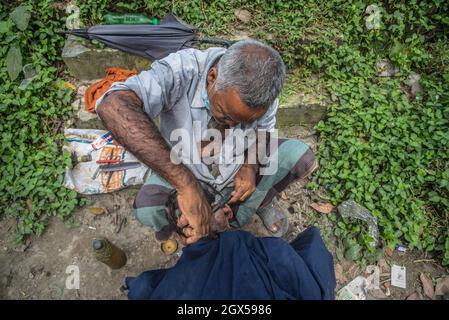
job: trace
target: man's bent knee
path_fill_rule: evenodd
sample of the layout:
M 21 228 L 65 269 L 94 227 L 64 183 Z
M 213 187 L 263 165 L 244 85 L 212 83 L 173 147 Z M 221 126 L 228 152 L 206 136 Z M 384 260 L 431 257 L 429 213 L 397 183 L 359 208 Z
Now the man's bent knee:
M 312 173 L 318 166 L 318 164 L 312 150 L 310 148 L 307 144 L 300 140 L 296 139 L 290 139 L 280 145 L 279 150 L 280 165 L 284 168 L 289 170 L 296 178 L 301 179 L 306 177 Z
M 314 155 L 313 151 L 309 148 L 307 150 L 300 158 L 294 166 L 291 171 L 294 176 L 298 179 L 303 179 L 312 174 L 318 167 L 318 163 Z
M 151 227 L 156 232 L 161 230 L 165 226 L 169 224 L 166 214 L 166 210 L 165 206 L 157 206 L 153 207 L 134 208 L 134 213 L 137 220 L 144 225 Z
M 139 192 L 134 202 L 133 208 L 136 219 L 141 223 L 154 229 L 154 231 L 158 231 L 168 224 L 168 220 L 166 214 L 166 204 L 171 190 L 161 185 L 144 185 Z

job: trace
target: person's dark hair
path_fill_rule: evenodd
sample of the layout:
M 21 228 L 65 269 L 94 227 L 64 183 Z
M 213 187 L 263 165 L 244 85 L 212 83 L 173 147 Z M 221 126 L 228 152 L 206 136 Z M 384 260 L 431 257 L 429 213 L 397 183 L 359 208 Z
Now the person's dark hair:
M 217 65 L 218 72 L 216 85 L 218 90 L 224 90 L 232 87 L 236 88 L 243 102 L 251 107 L 258 108 L 267 108 L 272 105 L 277 96 L 279 95 L 283 85 L 285 77 L 285 66 L 281 57 L 277 51 L 269 46 L 255 40 L 249 39 L 237 42 L 228 48 L 224 55 L 220 59 Z

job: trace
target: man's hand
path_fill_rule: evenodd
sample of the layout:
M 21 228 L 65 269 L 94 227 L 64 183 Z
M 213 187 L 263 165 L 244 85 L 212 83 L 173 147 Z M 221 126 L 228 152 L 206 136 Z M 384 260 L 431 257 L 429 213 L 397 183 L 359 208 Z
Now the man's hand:
M 193 243 L 202 237 L 208 234 L 211 209 L 204 195 L 203 191 L 192 172 L 185 165 L 172 163 L 170 156 L 170 148 L 161 135 L 157 127 L 144 111 L 142 102 L 133 91 L 116 91 L 107 96 L 97 108 L 98 114 L 115 139 L 141 161 L 155 171 L 178 191 L 178 202 L 180 210 L 187 220 L 190 227 L 187 243 Z
M 245 201 L 256 189 L 256 176 L 257 170 L 256 166 L 248 164 L 244 164 L 239 170 L 236 175 L 234 179 L 234 183 L 235 187 L 234 191 L 231 193 L 231 198 L 228 203 L 231 204 L 235 203 L 239 201 Z
M 188 187 L 178 190 L 177 200 L 181 215 L 178 222 L 178 226 L 182 228 L 185 227 L 183 230 L 187 238 L 181 239 L 182 242 L 186 244 L 191 244 L 208 235 L 209 231 L 209 226 L 212 213 L 211 208 L 200 185 L 197 183 L 191 183 Z M 188 225 L 188 227 L 184 226 Z

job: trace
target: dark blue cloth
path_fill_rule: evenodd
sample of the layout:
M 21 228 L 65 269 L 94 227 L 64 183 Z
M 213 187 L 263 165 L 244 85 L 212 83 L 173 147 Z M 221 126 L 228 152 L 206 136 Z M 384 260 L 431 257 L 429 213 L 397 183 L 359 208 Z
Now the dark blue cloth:
M 144 272 L 137 277 L 126 277 L 126 283 L 129 289 L 128 299 L 221 299 L 225 300 L 234 299 L 334 299 L 334 291 L 336 283 L 332 256 L 326 248 L 317 228 L 311 227 L 301 233 L 291 244 L 282 239 L 270 237 L 258 238 L 245 231 L 229 231 L 220 234 L 218 240 L 205 239 L 184 248 L 182 256 L 174 267 L 167 269 L 154 270 Z

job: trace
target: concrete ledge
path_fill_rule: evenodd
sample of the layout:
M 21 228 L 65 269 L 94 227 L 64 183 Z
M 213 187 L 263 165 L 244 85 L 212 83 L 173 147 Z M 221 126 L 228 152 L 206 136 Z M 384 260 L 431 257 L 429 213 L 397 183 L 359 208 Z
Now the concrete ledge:
M 288 97 L 284 96 L 277 112 L 277 126 L 280 128 L 285 128 L 293 126 L 300 126 L 312 128 L 321 120 L 325 118 L 327 113 L 330 102 L 329 94 L 321 83 L 314 77 L 301 79 L 296 85 L 288 84 L 286 85 L 290 87 L 284 91 L 292 92 Z
M 297 102 L 291 104 L 280 106 L 277 113 L 276 117 L 277 121 L 279 127 L 285 127 L 298 125 L 302 126 L 311 127 L 315 126 L 320 120 L 324 119 L 327 113 L 327 104 L 313 103 L 310 104 Z
M 150 69 L 151 61 L 137 56 L 114 49 L 105 47 L 101 48 L 81 38 L 70 35 L 66 39 L 62 54 L 62 57 L 70 72 L 76 79 L 83 80 L 103 79 L 105 75 L 105 68 L 113 67 L 129 69 L 135 68 L 139 71 Z

